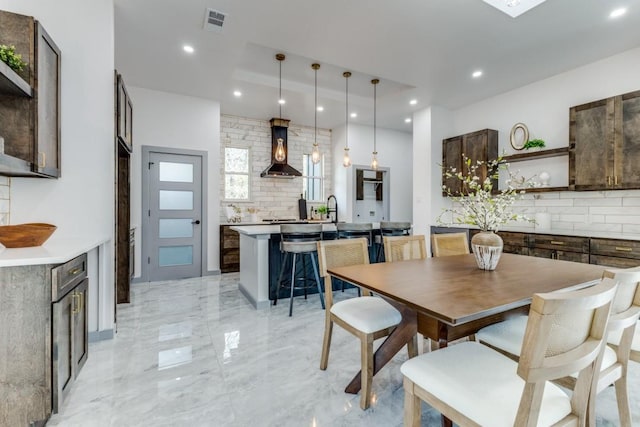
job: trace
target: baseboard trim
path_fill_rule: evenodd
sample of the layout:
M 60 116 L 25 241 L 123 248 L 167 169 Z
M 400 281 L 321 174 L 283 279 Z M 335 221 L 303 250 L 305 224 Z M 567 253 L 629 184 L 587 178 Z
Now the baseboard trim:
M 242 284 L 243 283 L 239 283 L 238 286 L 239 290 L 255 309 L 259 310 L 267 308 L 270 306 L 270 300 L 257 302 L 246 289 Z
M 114 331 L 113 329 L 110 329 L 106 330 L 89 332 L 88 335 L 88 340 L 91 344 L 91 342 L 95 342 L 112 339 L 114 338 Z

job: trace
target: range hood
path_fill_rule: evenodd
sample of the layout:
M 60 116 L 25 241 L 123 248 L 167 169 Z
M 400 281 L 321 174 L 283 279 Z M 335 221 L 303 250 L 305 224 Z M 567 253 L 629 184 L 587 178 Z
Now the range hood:
M 288 155 L 287 142 L 287 131 L 290 120 L 276 118 L 272 118 L 270 122 L 272 133 L 272 141 L 271 164 L 260 175 L 261 177 L 282 178 L 291 178 L 302 175 L 299 171 L 287 164 Z M 276 152 L 280 138 L 284 149 L 284 160 L 280 161 L 276 159 Z

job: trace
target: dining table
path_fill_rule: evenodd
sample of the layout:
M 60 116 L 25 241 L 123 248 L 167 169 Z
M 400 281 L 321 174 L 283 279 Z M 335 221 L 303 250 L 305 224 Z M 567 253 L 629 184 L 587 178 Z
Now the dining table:
M 377 349 L 374 358 L 374 375 L 402 349 L 418 332 L 438 343 L 439 347 L 446 347 L 450 341 L 471 335 L 483 327 L 503 320 L 518 313 L 527 313 L 533 294 L 583 288 L 597 283 L 603 275 L 603 266 L 521 255 L 503 253 L 496 270 L 480 270 L 473 254 L 459 255 L 395 262 L 355 265 L 328 269 L 328 274 L 366 289 L 383 298 L 399 310 L 403 316 L 401 322 Z M 344 390 L 355 395 L 360 389 L 360 373 L 358 373 Z

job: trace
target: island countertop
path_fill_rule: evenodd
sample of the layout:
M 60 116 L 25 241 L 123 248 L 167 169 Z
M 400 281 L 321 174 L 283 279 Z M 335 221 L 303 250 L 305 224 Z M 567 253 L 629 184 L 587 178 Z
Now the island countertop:
M 252 236 L 261 236 L 275 234 L 280 234 L 280 224 L 269 224 L 267 225 L 238 225 L 230 227 L 232 231 L 233 230 L 243 235 Z M 335 224 L 331 223 L 322 223 L 322 232 L 335 232 L 336 228 Z
M 0 267 L 22 266 L 48 264 L 58 264 L 66 262 L 110 240 L 110 237 L 101 237 L 87 238 L 78 237 L 74 238 L 67 238 L 51 239 L 41 246 L 20 248 L 5 248 L 0 244 Z

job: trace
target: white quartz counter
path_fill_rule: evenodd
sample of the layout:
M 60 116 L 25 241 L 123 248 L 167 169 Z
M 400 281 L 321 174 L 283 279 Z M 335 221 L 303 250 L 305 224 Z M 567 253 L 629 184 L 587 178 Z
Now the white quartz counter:
M 270 224 L 268 225 L 240 225 L 232 226 L 231 229 L 243 235 L 252 236 L 261 236 L 275 234 L 280 234 L 280 224 Z M 322 228 L 323 232 L 327 232 L 336 231 L 336 226 L 332 223 L 322 223 Z
M 0 244 L 0 267 L 21 266 L 47 264 L 57 264 L 66 262 L 110 240 L 108 237 L 96 238 L 65 238 L 55 239 L 54 236 L 42 246 L 23 248 L 5 248 Z
M 570 230 L 564 229 L 535 229 L 528 227 L 505 227 L 500 229 L 500 231 L 540 234 L 554 235 L 598 238 L 617 239 L 640 241 L 640 234 L 630 233 L 623 233 L 611 231 Z M 466 227 L 462 225 L 458 225 L 450 228 L 473 229 L 475 227 Z M 437 227 L 446 227 L 444 226 L 434 226 Z

